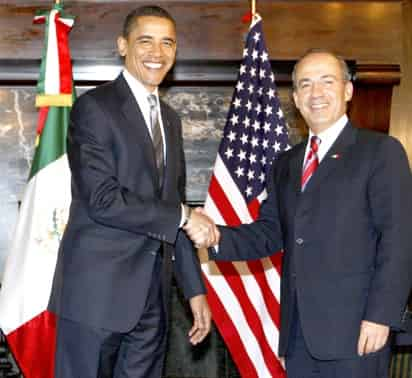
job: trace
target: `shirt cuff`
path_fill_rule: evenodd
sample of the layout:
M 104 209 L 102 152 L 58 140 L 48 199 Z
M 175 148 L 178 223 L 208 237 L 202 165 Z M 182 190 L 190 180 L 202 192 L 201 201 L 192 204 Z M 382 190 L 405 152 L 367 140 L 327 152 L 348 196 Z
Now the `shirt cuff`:
M 185 210 L 183 202 L 181 205 L 181 219 L 179 224 L 179 228 L 181 228 L 183 226 L 185 219 Z

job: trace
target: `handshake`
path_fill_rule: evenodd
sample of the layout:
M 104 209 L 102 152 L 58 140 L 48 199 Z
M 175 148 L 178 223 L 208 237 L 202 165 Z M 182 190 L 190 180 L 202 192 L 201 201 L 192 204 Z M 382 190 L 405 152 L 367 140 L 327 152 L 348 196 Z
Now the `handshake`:
M 220 233 L 216 225 L 212 219 L 207 216 L 203 208 L 198 207 L 189 212 L 187 219 L 187 221 L 183 227 L 184 230 L 195 246 L 197 248 L 207 248 L 218 245 L 220 238 Z

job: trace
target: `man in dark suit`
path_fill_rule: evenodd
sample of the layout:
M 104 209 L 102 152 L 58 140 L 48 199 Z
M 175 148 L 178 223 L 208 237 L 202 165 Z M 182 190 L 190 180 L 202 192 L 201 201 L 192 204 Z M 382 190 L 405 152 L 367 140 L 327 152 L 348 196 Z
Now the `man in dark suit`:
M 72 201 L 69 219 L 60 248 L 49 308 L 59 314 L 55 377 L 123 377 L 160 378 L 162 373 L 167 327 L 167 308 L 172 260 L 178 281 L 190 303 L 195 322 L 188 335 L 193 344 L 200 342 L 209 332 L 211 322 L 198 262 L 195 256 L 181 256 L 182 246 L 187 240 L 182 238 L 181 226 L 209 232 L 213 223 L 205 216 L 191 212 L 183 203 L 185 175 L 181 123 L 176 113 L 158 98 L 158 86 L 174 63 L 176 52 L 175 22 L 164 9 L 153 6 L 145 6 L 132 11 L 125 20 L 122 36 L 118 37 L 118 51 L 124 59 L 125 69 L 117 79 L 90 91 L 79 98 L 72 109 L 68 140 L 68 154 L 72 176 Z
M 325 51 L 310 51 L 296 64 L 293 75 L 293 95 L 296 105 L 309 127 L 309 139 L 281 155 L 274 164 L 267 199 L 262 206 L 258 220 L 251 224 L 233 228 L 220 228 L 221 238 L 217 248 L 209 250 L 210 259 L 237 260 L 253 259 L 269 255 L 280 248 L 284 249 L 281 289 L 281 321 L 279 347 L 279 356 L 285 356 L 288 378 L 372 378 L 388 376 L 390 330 L 399 329 L 412 278 L 412 180 L 407 157 L 399 142 L 392 137 L 353 127 L 346 115 L 347 102 L 351 100 L 353 88 L 347 66 L 344 61 Z M 203 236 L 188 232 L 197 246 L 208 246 Z

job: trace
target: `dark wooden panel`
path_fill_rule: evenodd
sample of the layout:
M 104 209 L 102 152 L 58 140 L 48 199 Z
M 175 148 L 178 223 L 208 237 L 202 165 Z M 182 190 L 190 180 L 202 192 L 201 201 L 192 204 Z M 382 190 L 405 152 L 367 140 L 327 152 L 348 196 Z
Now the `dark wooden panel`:
M 331 49 L 349 59 L 355 59 L 360 62 L 372 62 L 399 63 L 401 58 L 401 2 L 293 1 L 261 1 L 257 4 L 264 21 L 265 36 L 271 58 L 275 60 L 296 59 L 309 47 L 317 46 Z M 248 27 L 240 22 L 242 16 L 249 8 L 249 2 L 245 0 L 231 1 L 162 1 L 158 3 L 166 7 L 177 18 L 179 39 L 178 60 L 235 60 L 240 58 L 243 46 L 243 36 Z M 115 40 L 121 28 L 122 21 L 127 12 L 141 2 L 117 2 L 69 1 L 66 6 L 67 12 L 76 16 L 76 23 L 71 36 L 72 55 L 76 59 L 112 59 L 117 56 Z M 43 27 L 32 25 L 32 18 L 36 9 L 49 7 L 51 2 L 22 1 L 0 6 L 0 58 L 39 59 L 42 43 Z
M 388 133 L 390 124 L 390 112 L 392 93 L 392 87 L 383 85 L 365 85 L 361 83 L 356 83 L 354 94 L 350 107 L 349 116 L 356 126 L 386 133 Z
M 213 86 L 215 84 L 228 84 L 233 85 L 236 81 L 240 64 L 240 60 L 179 60 L 168 75 L 165 81 L 166 85 L 175 84 L 188 84 Z M 89 82 L 94 84 L 114 79 L 122 69 L 123 65 L 121 61 L 117 59 L 110 60 L 73 60 L 73 75 L 76 82 L 84 84 Z M 37 81 L 40 67 L 40 60 L 36 59 L 27 59 L 23 60 L 9 59 L 0 59 L 0 83 L 5 84 L 33 84 Z M 273 71 L 276 75 L 276 82 L 290 84 L 291 78 L 291 74 L 295 61 L 271 61 Z M 354 62 L 350 62 L 351 69 L 354 69 Z
M 400 84 L 400 67 L 395 65 L 358 65 L 354 85 L 355 89 L 353 98 L 349 107 L 349 113 L 352 121 L 359 127 L 378 131 L 388 133 L 390 128 L 391 110 L 392 95 L 394 86 Z

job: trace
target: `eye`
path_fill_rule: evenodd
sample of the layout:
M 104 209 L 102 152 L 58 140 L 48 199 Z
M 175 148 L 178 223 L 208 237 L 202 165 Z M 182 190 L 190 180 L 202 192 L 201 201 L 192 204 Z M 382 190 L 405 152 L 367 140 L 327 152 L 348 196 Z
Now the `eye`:
M 164 40 L 163 43 L 164 46 L 171 48 L 174 46 L 174 41 L 170 40 Z
M 332 86 L 335 82 L 335 80 L 331 78 L 328 78 L 323 80 L 323 84 L 326 86 Z
M 145 46 L 149 46 L 151 43 L 151 39 L 147 38 L 141 38 L 143 39 L 138 39 L 137 42 L 139 45 Z

